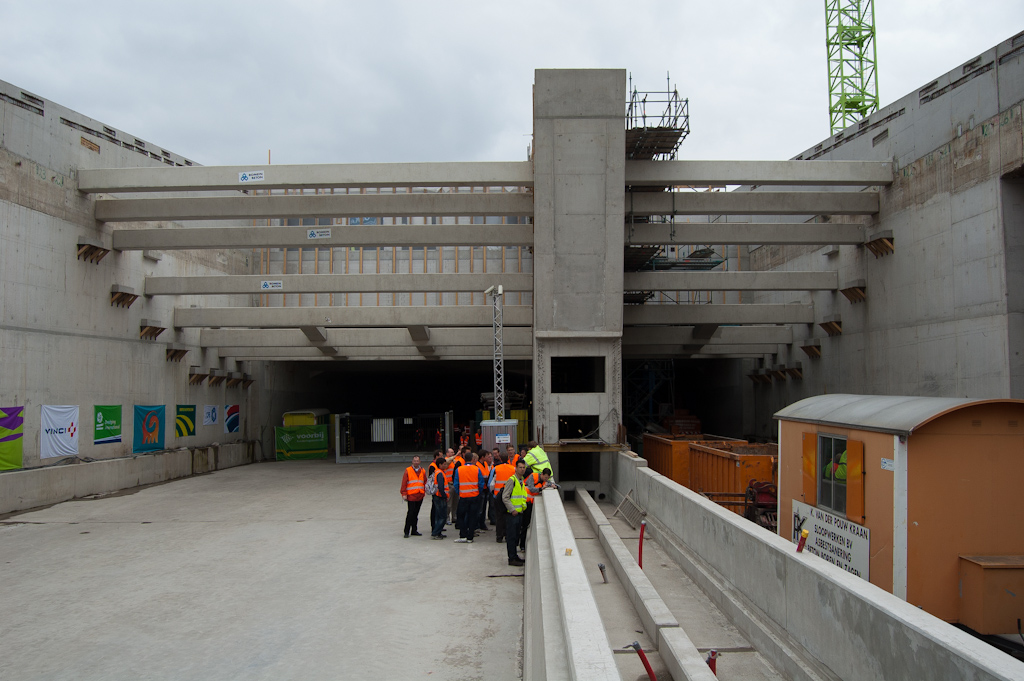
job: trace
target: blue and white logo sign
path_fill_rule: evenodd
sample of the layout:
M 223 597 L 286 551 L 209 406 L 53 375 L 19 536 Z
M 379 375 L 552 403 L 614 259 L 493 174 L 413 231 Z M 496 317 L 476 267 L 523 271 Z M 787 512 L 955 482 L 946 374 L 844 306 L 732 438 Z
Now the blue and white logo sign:
M 264 171 L 259 170 L 257 171 L 245 171 L 239 173 L 239 183 L 261 182 L 264 181 Z
M 262 280 L 260 286 L 261 290 L 265 291 L 274 290 L 283 290 L 283 280 Z
M 308 230 L 307 235 L 307 239 L 313 240 L 314 239 L 325 239 L 331 237 L 331 228 L 325 228 L 323 229 L 314 229 Z

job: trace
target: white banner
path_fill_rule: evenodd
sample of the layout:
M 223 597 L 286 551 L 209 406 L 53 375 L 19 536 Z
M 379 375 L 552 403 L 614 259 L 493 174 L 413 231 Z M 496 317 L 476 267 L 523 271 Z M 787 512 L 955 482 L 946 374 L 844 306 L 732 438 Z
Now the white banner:
M 218 416 L 218 405 L 204 405 L 203 426 L 215 425 L 219 423 Z
M 793 542 L 797 542 L 799 538 L 798 526 L 803 522 L 803 529 L 810 530 L 805 550 L 865 580 L 869 580 L 870 544 L 870 534 L 868 528 L 853 523 L 845 518 L 798 501 L 793 500 Z
M 41 415 L 40 458 L 49 458 L 69 456 L 77 456 L 79 452 L 79 405 L 41 405 Z

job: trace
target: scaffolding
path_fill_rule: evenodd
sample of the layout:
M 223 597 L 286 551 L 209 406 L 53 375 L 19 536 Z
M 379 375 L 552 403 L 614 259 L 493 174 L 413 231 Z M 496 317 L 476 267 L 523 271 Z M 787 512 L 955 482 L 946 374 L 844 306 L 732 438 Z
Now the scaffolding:
M 630 74 L 630 96 L 626 109 L 626 158 L 630 160 L 674 160 L 681 142 L 689 135 L 688 99 L 681 98 L 677 89 L 671 85 L 670 75 L 666 77 L 666 92 L 637 91 L 633 86 Z
M 877 57 L 873 0 L 825 0 L 826 20 L 826 43 L 828 63 L 829 107 L 831 134 L 836 134 L 879 109 L 877 77 Z

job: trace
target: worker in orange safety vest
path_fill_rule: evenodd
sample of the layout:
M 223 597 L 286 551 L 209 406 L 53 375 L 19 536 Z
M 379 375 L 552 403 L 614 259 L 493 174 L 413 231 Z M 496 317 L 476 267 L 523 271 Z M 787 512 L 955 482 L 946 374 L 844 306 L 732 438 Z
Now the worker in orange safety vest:
M 401 496 L 407 503 L 407 513 L 404 528 L 404 537 L 407 538 L 411 535 L 416 536 L 421 536 L 417 528 L 418 516 L 425 494 L 426 472 L 420 465 L 420 456 L 413 456 L 412 465 L 404 471 L 400 489 Z

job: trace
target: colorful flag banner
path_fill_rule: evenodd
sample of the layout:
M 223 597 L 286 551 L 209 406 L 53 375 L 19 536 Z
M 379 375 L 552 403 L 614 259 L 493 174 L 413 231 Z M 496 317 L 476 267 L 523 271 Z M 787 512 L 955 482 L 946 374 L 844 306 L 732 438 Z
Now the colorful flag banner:
M 177 405 L 176 416 L 176 437 L 180 438 L 195 435 L 196 413 L 197 409 L 196 405 Z
M 224 433 L 238 433 L 240 429 L 240 414 L 239 405 L 235 404 L 236 405 L 225 405 L 224 412 Z
M 276 460 L 295 460 L 327 458 L 329 449 L 328 442 L 328 425 L 313 425 L 307 426 L 275 427 L 276 453 Z
M 203 425 L 206 426 L 218 424 L 218 409 L 217 405 L 204 405 L 204 414 Z
M 0 408 L 0 470 L 18 469 L 23 467 L 23 438 L 24 406 L 19 407 L 12 407 Z
M 165 409 L 164 405 L 152 406 L 146 406 L 134 405 L 134 426 L 133 453 L 157 451 L 164 449 L 165 415 Z
M 94 405 L 94 445 L 114 443 L 120 443 L 122 439 L 122 405 Z
M 79 405 L 41 405 L 40 458 L 51 458 L 69 456 L 77 456 L 79 449 Z

